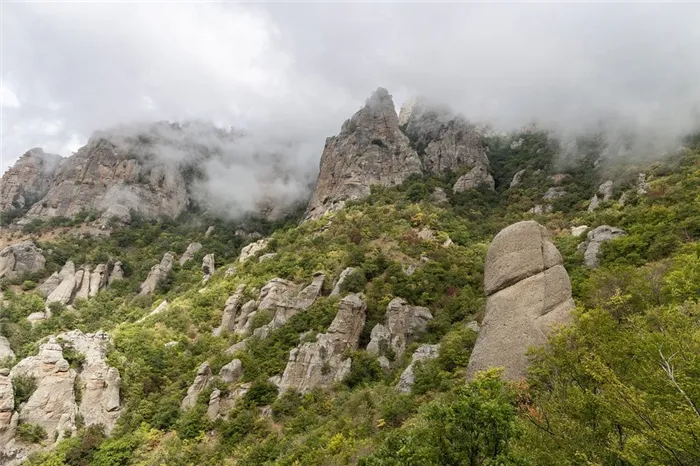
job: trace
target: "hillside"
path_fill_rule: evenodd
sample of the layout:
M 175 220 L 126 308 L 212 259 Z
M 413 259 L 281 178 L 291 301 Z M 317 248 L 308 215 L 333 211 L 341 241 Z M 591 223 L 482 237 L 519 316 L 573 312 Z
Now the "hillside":
M 536 128 L 506 135 L 478 127 L 448 111 L 418 104 L 396 113 L 391 96 L 380 88 L 325 146 L 316 188 L 308 205 L 288 206 L 277 216 L 263 208 L 232 219 L 222 218 L 202 201 L 189 204 L 187 185 L 134 178 L 142 204 L 156 195 L 169 203 L 154 209 L 129 207 L 121 220 L 110 207 L 75 207 L 68 189 L 109 191 L 109 184 L 75 182 L 61 161 L 58 175 L 32 183 L 32 191 L 3 190 L 4 220 L 16 223 L 3 233 L 0 362 L 0 463 L 40 465 L 291 465 L 700 464 L 700 139 L 689 138 L 679 150 L 651 164 L 609 156 L 601 137 L 580 137 L 573 152 L 551 134 Z M 523 353 L 531 334 L 521 323 L 489 353 L 515 353 L 530 363 L 475 371 L 471 351 L 493 336 L 495 308 L 494 296 L 557 267 L 565 269 L 557 287 L 547 280 L 543 300 L 560 293 L 566 321 L 531 338 L 544 343 Z M 510 255 L 496 268 L 497 255 L 536 249 L 546 264 L 523 275 Z M 536 231 L 539 239 L 498 245 L 514 223 Z M 41 200 L 59 196 L 67 209 L 43 215 Z M 527 292 L 519 292 L 508 305 L 519 312 L 529 306 Z M 181 193 L 180 197 L 161 192 L 169 186 Z M 73 157 L 93 156 L 88 148 Z

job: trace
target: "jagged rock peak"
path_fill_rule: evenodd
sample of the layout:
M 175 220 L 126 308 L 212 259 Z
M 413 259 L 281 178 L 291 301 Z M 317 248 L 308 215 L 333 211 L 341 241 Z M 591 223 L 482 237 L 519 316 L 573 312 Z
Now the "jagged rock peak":
M 486 257 L 484 278 L 487 301 L 483 324 L 469 362 L 467 370 L 468 377 L 472 377 L 478 371 L 494 367 L 503 367 L 505 379 L 517 379 L 525 375 L 528 364 L 527 351 L 528 347 L 543 345 L 552 325 L 566 323 L 574 306 L 571 293 L 571 284 L 567 273 L 562 264 L 562 256 L 552 242 L 546 229 L 534 221 L 523 221 L 509 226 L 498 233 L 489 247 Z
M 320 163 L 320 171 L 315 189 L 307 211 L 307 219 L 318 218 L 328 211 L 340 209 L 345 201 L 361 198 L 369 194 L 371 185 L 377 184 L 389 186 L 402 183 L 409 175 L 422 172 L 421 163 L 416 152 L 412 149 L 408 138 L 399 128 L 399 122 L 391 95 L 383 88 L 378 88 L 367 100 L 365 106 L 344 122 L 338 135 L 327 139 Z
M 13 209 L 22 209 L 27 208 L 45 195 L 48 190 L 55 171 L 63 159 L 60 155 L 46 153 L 40 148 L 34 148 L 22 155 L 13 166 L 6 171 L 0 182 L 0 211 L 5 211 Z

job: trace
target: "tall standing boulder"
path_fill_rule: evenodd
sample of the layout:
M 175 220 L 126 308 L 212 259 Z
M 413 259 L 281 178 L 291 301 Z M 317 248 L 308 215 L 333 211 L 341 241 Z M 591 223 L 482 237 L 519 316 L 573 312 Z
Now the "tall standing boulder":
M 179 259 L 179 263 L 181 266 L 193 258 L 196 253 L 202 248 L 202 244 L 197 242 L 189 244 L 186 250 Z
M 589 232 L 585 241 L 578 245 L 578 250 L 584 253 L 584 261 L 587 266 L 591 268 L 595 268 L 599 266 L 598 259 L 598 255 L 601 245 L 605 242 L 610 241 L 627 233 L 624 230 L 607 225 L 603 225 L 597 227 Z
M 140 290 L 139 295 L 146 295 L 152 293 L 158 285 L 170 272 L 172 268 L 174 259 L 173 253 L 167 251 L 164 255 L 160 263 L 153 266 L 150 271 L 145 281 L 140 286 Z
M 58 302 L 65 305 L 71 302 L 77 284 L 75 267 L 73 261 L 67 261 L 59 273 L 60 283 L 49 295 L 46 300 L 47 305 L 53 302 Z
M 469 362 L 467 374 L 470 379 L 476 372 L 493 367 L 503 367 L 505 379 L 515 380 L 525 375 L 528 364 L 526 353 L 529 347 L 544 345 L 552 325 L 568 323 L 574 305 L 571 295 L 571 285 L 560 254 L 545 228 L 533 221 L 523 221 L 507 227 L 497 234 L 487 252 L 485 264 L 485 289 L 487 301 L 483 324 Z
M 365 322 L 366 305 L 359 295 L 350 294 L 339 302 L 338 313 L 325 334 L 318 334 L 316 341 L 302 344 L 291 351 L 288 363 L 282 376 L 279 386 L 281 392 L 292 389 L 305 393 L 316 388 L 330 388 L 334 382 L 340 382 L 349 372 L 352 363 L 351 359 L 345 357 L 345 353 L 357 349 L 360 335 Z
M 44 268 L 46 261 L 40 249 L 30 240 L 26 240 L 3 248 L 0 252 L 0 278 L 5 277 L 14 278 L 19 277 L 26 273 L 36 273 Z
M 397 185 L 403 182 L 409 175 L 422 172 L 421 162 L 416 152 L 411 148 L 409 139 L 399 128 L 399 122 L 392 98 L 386 89 L 378 88 L 366 102 L 365 106 L 348 120 L 344 122 L 338 135 L 327 139 L 320 163 L 320 171 L 315 189 L 307 211 L 307 219 L 320 218 L 325 212 L 342 207 L 345 201 L 362 198 L 369 194 L 371 185 L 377 184 L 387 186 Z
M 397 358 L 403 354 L 407 346 L 416 336 L 425 331 L 428 323 L 433 317 L 427 308 L 418 306 L 411 306 L 404 299 L 396 297 L 388 305 L 384 324 L 378 324 L 371 330 L 371 339 L 366 350 L 372 354 L 385 355 L 390 348 Z

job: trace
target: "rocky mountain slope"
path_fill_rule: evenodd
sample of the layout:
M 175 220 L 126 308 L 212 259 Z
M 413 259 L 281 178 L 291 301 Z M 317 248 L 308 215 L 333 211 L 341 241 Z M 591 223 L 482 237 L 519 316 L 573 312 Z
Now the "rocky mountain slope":
M 273 222 L 259 215 L 225 220 L 203 210 L 190 211 L 188 185 L 169 186 L 156 165 L 114 150 L 104 141 L 62 161 L 48 184 L 36 182 L 24 199 L 46 188 L 43 199 L 57 199 L 55 207 L 31 206 L 42 216 L 75 214 L 68 225 L 20 223 L 0 252 L 0 463 L 33 465 L 228 464 L 244 465 L 567 464 L 696 464 L 700 459 L 694 433 L 698 431 L 700 282 L 700 139 L 689 139 L 682 150 L 651 166 L 622 161 L 614 168 L 594 164 L 605 148 L 582 137 L 579 155 L 563 170 L 557 160 L 565 150 L 549 133 L 532 129 L 510 134 L 488 133 L 445 110 L 415 102 L 397 115 L 388 92 L 380 88 L 325 146 L 317 186 L 307 209 Z M 88 191 L 97 197 L 133 184 L 142 209 L 126 223 L 110 222 L 108 235 L 85 235 L 81 227 L 102 217 L 84 218 L 77 198 L 60 194 Z M 148 208 L 163 212 L 183 200 L 184 210 L 148 220 Z M 17 206 L 18 189 L 8 189 L 7 205 Z

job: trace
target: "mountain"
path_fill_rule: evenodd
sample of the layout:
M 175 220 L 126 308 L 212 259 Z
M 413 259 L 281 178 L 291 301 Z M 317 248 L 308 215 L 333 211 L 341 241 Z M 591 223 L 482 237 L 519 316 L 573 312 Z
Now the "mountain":
M 0 260 L 0 463 L 9 465 L 220 464 L 242 465 L 569 464 L 698 464 L 700 369 L 700 138 L 688 138 L 682 147 L 650 164 L 632 157 L 612 159 L 604 139 L 592 134 L 578 137 L 575 150 L 545 129 L 529 128 L 506 134 L 472 123 L 448 109 L 417 98 L 397 113 L 389 93 L 380 87 L 325 145 L 316 185 L 307 204 L 270 218 L 258 212 L 221 217 L 211 190 L 201 195 L 212 166 L 222 167 L 237 140 L 250 136 L 224 131 L 210 139 L 183 135 L 213 133 L 168 123 L 96 134 L 76 155 L 63 160 L 32 149 L 3 177 L 2 202 L 16 218 L 12 229 L 4 229 Z M 271 155 L 261 165 L 263 182 L 285 164 Z M 128 218 L 104 221 L 113 205 L 124 205 Z M 125 190 L 134 198 L 106 195 Z

